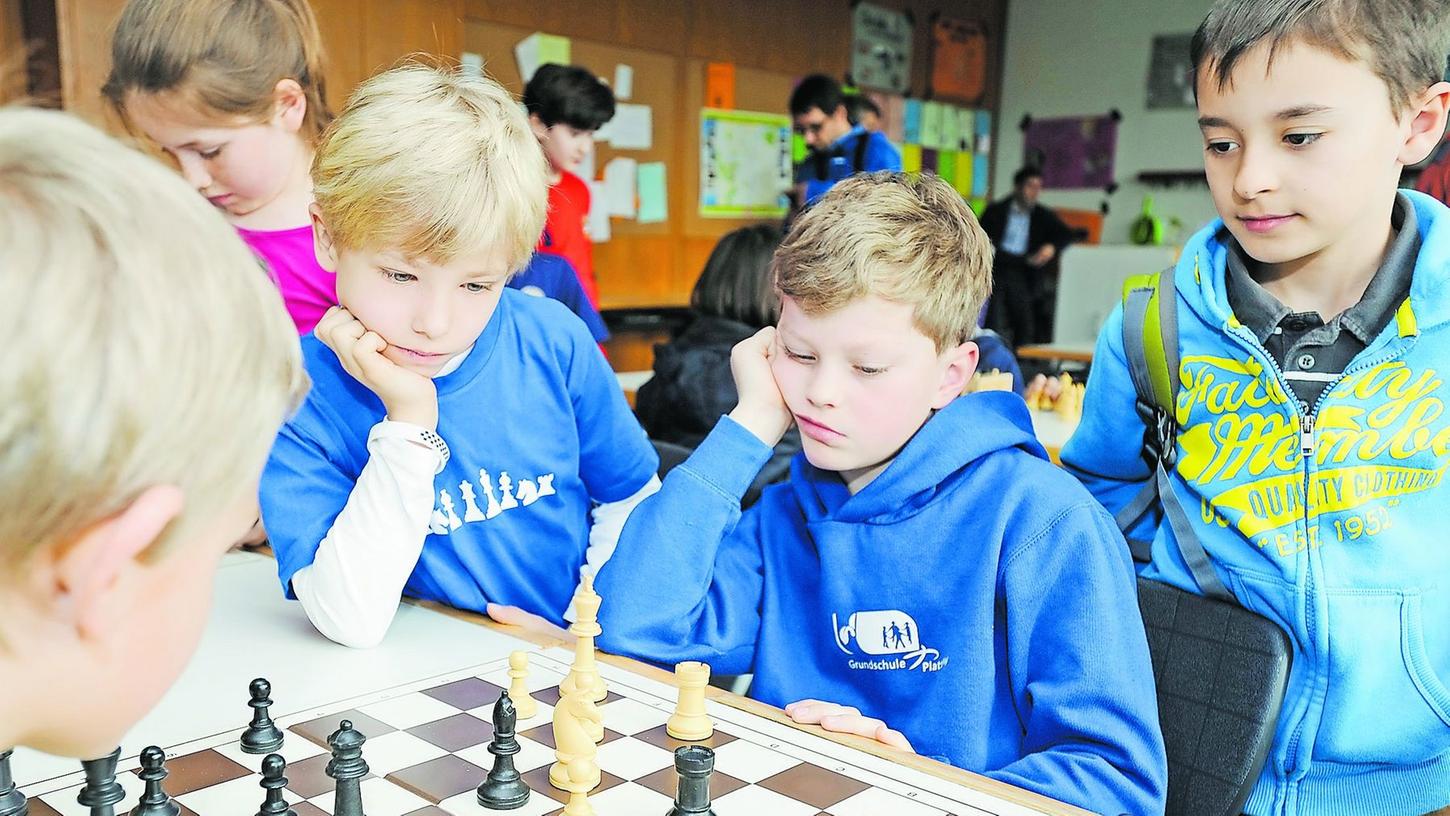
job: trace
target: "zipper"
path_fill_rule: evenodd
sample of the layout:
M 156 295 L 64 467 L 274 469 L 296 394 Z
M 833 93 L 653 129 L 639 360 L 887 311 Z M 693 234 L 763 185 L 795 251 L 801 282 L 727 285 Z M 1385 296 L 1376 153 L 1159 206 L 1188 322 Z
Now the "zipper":
M 1374 358 L 1350 365 L 1325 387 L 1307 411 L 1300 416 L 1297 400 L 1292 399 L 1294 392 L 1288 385 L 1281 366 L 1245 327 L 1241 332 L 1229 327 L 1226 331 L 1260 361 L 1268 360 L 1269 367 L 1275 374 L 1276 383 L 1290 399 L 1291 409 L 1299 424 L 1301 459 L 1303 470 L 1304 506 L 1304 523 L 1306 539 L 1305 606 L 1301 611 L 1307 632 L 1313 637 L 1314 621 L 1312 602 L 1315 594 L 1312 547 L 1308 547 L 1312 458 L 1315 448 L 1313 433 L 1318 410 L 1330 392 L 1348 376 L 1383 364 L 1401 355 L 1396 351 L 1388 351 Z M 1285 748 L 1285 773 L 1292 775 L 1296 769 L 1295 760 L 1304 725 L 1302 716 L 1295 724 Z

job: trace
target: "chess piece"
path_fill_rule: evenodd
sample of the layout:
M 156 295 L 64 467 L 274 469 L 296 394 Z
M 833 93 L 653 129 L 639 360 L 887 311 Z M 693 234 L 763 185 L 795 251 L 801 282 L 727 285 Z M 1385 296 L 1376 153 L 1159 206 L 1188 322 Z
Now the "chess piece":
M 493 709 L 494 736 L 487 749 L 496 758 L 492 768 L 476 792 L 478 804 L 492 810 L 512 810 L 523 806 L 529 799 L 530 791 L 515 767 L 513 758 L 521 749 L 515 734 L 517 712 L 507 691 L 501 693 Z
M 571 709 L 592 742 L 597 744 L 602 742 L 604 735 L 604 730 L 602 722 L 602 715 L 594 701 L 587 694 L 577 693 L 568 698 L 571 703 Z
M 680 740 L 694 742 L 709 739 L 713 732 L 713 723 L 705 712 L 704 699 L 705 687 L 709 680 L 710 668 L 708 664 L 694 661 L 687 661 L 676 664 L 675 675 L 679 690 L 675 712 L 668 720 L 666 729 L 669 736 Z
M 116 771 L 121 749 L 118 747 L 104 758 L 82 761 L 86 781 L 77 796 L 77 803 L 90 809 L 91 816 L 114 816 L 114 805 L 122 800 L 126 793 L 116 779 Z
M 12 753 L 11 749 L 0 750 L 0 816 L 25 816 L 28 812 L 28 805 L 25 796 L 19 792 L 12 775 L 10 761 Z
M 576 691 L 583 692 L 596 703 L 605 700 L 608 690 L 598 671 L 595 660 L 595 638 L 603 631 L 598 623 L 598 613 L 602 600 L 593 590 L 592 576 L 586 573 L 582 577 L 573 599 L 575 620 L 568 630 L 575 635 L 575 657 L 569 674 L 560 685 L 560 696 L 572 694 Z
M 600 769 L 592 757 L 579 757 L 570 762 L 568 768 L 568 785 L 565 789 L 570 795 L 565 807 L 562 812 L 562 816 L 594 816 L 595 812 L 588 800 L 588 795 L 599 783 L 601 776 Z
M 369 768 L 362 756 L 362 747 L 367 738 L 354 728 L 350 720 L 342 720 L 339 729 L 329 736 L 327 741 L 332 757 L 325 769 L 325 774 L 336 781 L 336 789 L 333 816 L 364 816 L 360 787 L 361 779 L 369 773 Z
M 286 762 L 282 756 L 274 753 L 266 756 L 261 763 L 262 779 L 259 785 L 266 790 L 264 801 L 256 816 L 297 816 L 283 798 L 283 790 L 289 782 L 285 776 Z
M 265 678 L 256 678 L 249 685 L 250 697 L 248 705 L 254 709 L 251 723 L 241 736 L 241 751 L 250 754 L 266 754 L 276 750 L 282 746 L 284 739 L 283 733 L 270 716 L 269 709 L 273 702 L 270 697 L 271 689 L 270 683 Z
M 145 784 L 144 791 L 138 804 L 130 812 L 129 816 L 178 816 L 181 807 L 165 792 L 162 784 L 168 773 L 165 764 L 165 753 L 159 746 L 147 746 L 140 754 L 142 769 L 138 775 Z
M 515 651 L 510 654 L 509 661 L 509 675 L 511 682 L 508 690 L 508 694 L 513 703 L 519 719 L 524 720 L 530 719 L 538 714 L 538 705 L 530 693 L 525 682 L 528 668 L 528 654 L 523 651 Z
M 598 748 L 587 732 L 581 719 L 578 704 L 585 701 L 578 695 L 562 697 L 554 707 L 553 720 L 553 734 L 555 742 L 556 761 L 550 768 L 549 777 L 551 785 L 560 790 L 567 791 L 569 782 L 569 764 L 577 758 L 586 757 L 593 758 Z
M 675 765 L 678 777 L 676 796 L 672 807 L 666 816 L 716 816 L 711 807 L 710 778 L 714 768 L 715 756 L 713 750 L 705 746 L 689 745 L 675 749 Z

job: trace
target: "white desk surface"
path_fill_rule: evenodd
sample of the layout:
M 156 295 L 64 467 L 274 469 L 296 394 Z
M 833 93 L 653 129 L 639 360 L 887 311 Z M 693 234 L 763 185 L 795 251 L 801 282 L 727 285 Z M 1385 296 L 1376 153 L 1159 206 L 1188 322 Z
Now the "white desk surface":
M 641 386 L 652 378 L 653 374 L 653 370 L 643 370 L 641 371 L 625 371 L 615 372 L 617 379 L 622 390 L 627 391 L 636 391 Z
M 1078 420 L 1067 420 L 1055 411 L 1047 410 L 1029 410 L 1033 424 L 1035 434 L 1043 446 L 1051 452 L 1060 451 L 1077 428 Z
M 170 746 L 247 727 L 251 716 L 248 686 L 253 677 L 266 677 L 272 684 L 274 704 L 270 712 L 274 719 L 336 701 L 504 658 L 513 650 L 538 648 L 532 644 L 422 607 L 402 605 L 382 647 L 365 651 L 333 644 L 313 629 L 300 604 L 283 599 L 274 560 L 260 554 L 236 552 L 226 555 L 217 576 L 214 605 L 198 651 L 174 686 L 165 694 L 157 707 L 127 734 L 122 744 L 123 763 L 149 745 Z M 19 787 L 79 770 L 77 760 L 56 757 L 21 748 L 11 761 Z

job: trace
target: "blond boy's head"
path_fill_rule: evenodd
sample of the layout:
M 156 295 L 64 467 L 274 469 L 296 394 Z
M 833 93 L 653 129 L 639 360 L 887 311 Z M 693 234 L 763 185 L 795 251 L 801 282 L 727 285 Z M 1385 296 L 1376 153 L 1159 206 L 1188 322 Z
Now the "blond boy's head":
M 805 455 L 816 467 L 839 472 L 854 493 L 869 484 L 937 409 L 943 408 L 961 393 L 975 369 L 978 351 L 970 340 L 982 305 L 990 289 L 991 245 L 960 195 L 940 178 L 880 172 L 855 176 L 839 183 L 802 215 L 774 257 L 773 269 L 782 300 L 771 369 L 784 401 L 801 430 Z
M 516 100 L 491 79 L 409 63 L 364 81 L 324 135 L 313 162 L 314 191 L 320 218 L 335 245 L 352 250 L 392 250 L 409 257 L 444 263 L 459 257 L 486 251 L 500 251 L 514 272 L 527 263 L 543 229 L 548 187 L 544 157 Z
M 305 383 L 296 337 L 275 287 L 223 218 L 170 170 L 65 114 L 14 109 L 0 112 L 0 291 L 0 339 L 7 361 L 0 374 L 0 561 L 0 670 L 19 687 L 0 703 L 0 745 L 27 744 L 62 754 L 104 753 L 176 676 L 200 633 L 216 559 L 255 519 L 255 483 L 278 427 Z M 143 647 L 141 632 L 149 632 L 144 662 L 126 655 Z
M 775 255 L 773 269 L 778 288 L 808 314 L 834 311 L 859 298 L 873 295 L 912 307 L 914 325 L 942 351 L 972 338 L 979 313 L 991 289 L 991 244 L 960 194 L 935 175 L 910 176 L 883 171 L 843 179 L 801 216 Z

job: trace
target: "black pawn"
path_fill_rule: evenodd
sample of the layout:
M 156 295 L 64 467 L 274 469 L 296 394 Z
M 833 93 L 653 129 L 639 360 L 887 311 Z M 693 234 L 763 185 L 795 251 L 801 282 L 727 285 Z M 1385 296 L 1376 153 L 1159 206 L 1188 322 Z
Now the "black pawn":
M 13 752 L 10 748 L 0 751 L 0 816 L 25 816 L 28 812 L 28 805 L 25 796 L 19 792 L 14 781 L 10 765 L 10 759 Z
M 263 777 L 260 784 L 266 791 L 265 798 L 256 816 L 297 816 L 284 799 L 282 791 L 289 782 L 284 775 L 286 760 L 279 754 L 269 754 L 263 760 L 261 766 Z
M 351 721 L 342 719 L 339 729 L 328 737 L 332 757 L 325 769 L 327 775 L 336 781 L 336 789 L 333 816 L 364 816 L 360 789 L 361 779 L 369 773 L 369 768 L 362 756 L 362 745 L 367 740 L 361 732 L 353 728 Z
M 487 777 L 477 790 L 477 799 L 480 805 L 490 810 L 512 810 L 522 806 L 529 800 L 530 790 L 515 767 L 513 758 L 521 749 L 515 734 L 517 712 L 506 690 L 502 691 L 493 709 L 494 736 L 488 747 L 489 752 L 497 758 Z
M 270 716 L 269 709 L 272 704 L 270 683 L 265 678 L 258 678 L 249 683 L 250 699 L 248 705 L 254 709 L 251 724 L 241 736 L 241 748 L 243 752 L 251 754 L 267 754 L 283 746 L 283 732 L 276 725 Z
M 124 798 L 124 789 L 116 780 L 116 771 L 121 749 L 118 747 L 106 757 L 81 762 L 87 780 L 77 796 L 78 803 L 90 809 L 91 816 L 114 816 L 114 805 Z
M 715 761 L 714 751 L 706 746 L 688 745 L 675 749 L 675 765 L 678 776 L 677 792 L 674 804 L 666 816 L 716 816 L 712 809 L 709 784 Z
M 150 746 L 142 750 L 140 757 L 142 768 L 138 776 L 145 784 L 145 789 L 136 807 L 131 810 L 129 816 L 178 816 L 180 809 L 178 804 L 164 791 L 162 783 L 169 773 L 164 765 L 165 755 L 163 750 L 156 746 Z

